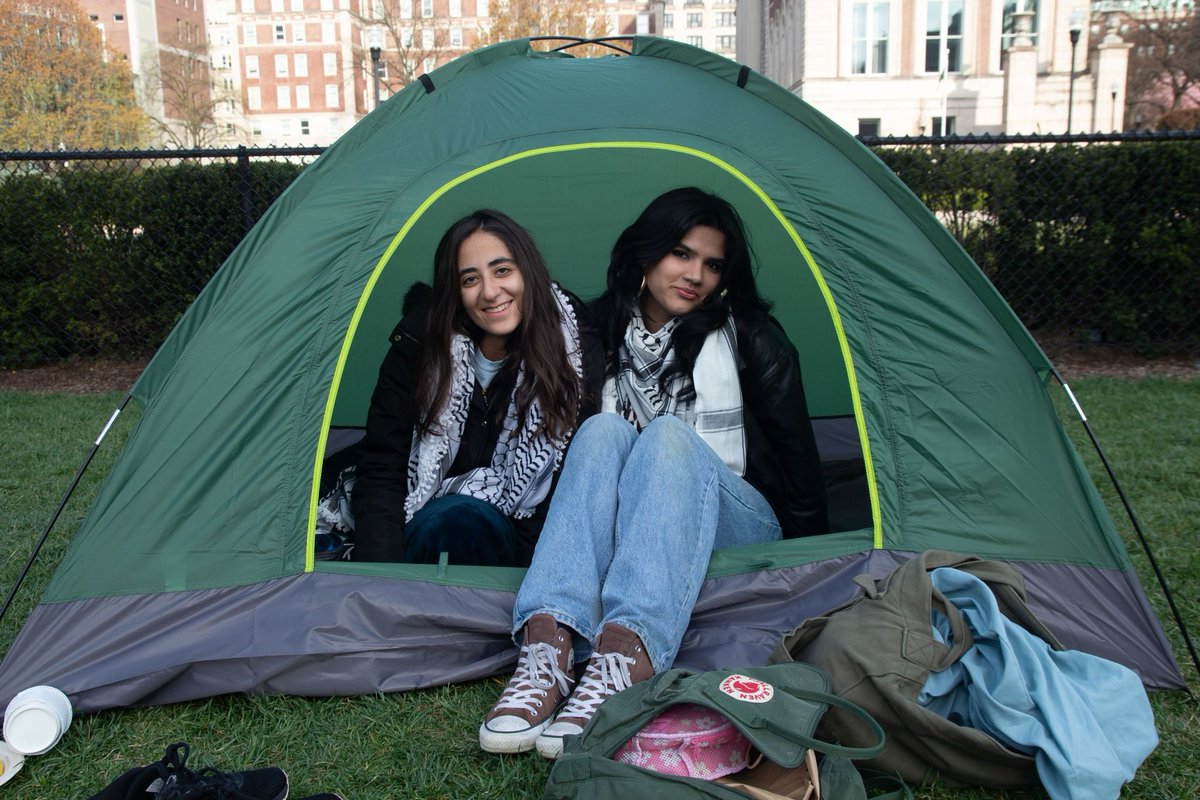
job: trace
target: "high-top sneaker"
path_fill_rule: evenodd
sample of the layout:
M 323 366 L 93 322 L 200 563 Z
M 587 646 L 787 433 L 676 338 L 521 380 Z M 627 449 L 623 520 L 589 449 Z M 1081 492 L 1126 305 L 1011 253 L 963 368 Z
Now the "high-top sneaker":
M 655 672 L 641 640 L 636 633 L 616 623 L 605 623 L 583 677 L 560 714 L 536 739 L 536 748 L 541 755 L 555 760 L 562 751 L 564 737 L 580 733 L 605 699 L 637 682 L 649 679 Z
M 504 753 L 518 753 L 533 749 L 535 742 L 569 696 L 574 685 L 573 668 L 573 646 L 571 632 L 547 614 L 536 614 L 527 621 L 516 670 L 497 703 L 486 717 L 479 731 L 480 746 L 485 752 Z

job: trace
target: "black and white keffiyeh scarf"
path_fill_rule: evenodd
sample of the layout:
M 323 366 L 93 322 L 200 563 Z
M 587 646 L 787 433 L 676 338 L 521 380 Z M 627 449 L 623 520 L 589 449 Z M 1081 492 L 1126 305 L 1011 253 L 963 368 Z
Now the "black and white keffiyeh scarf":
M 663 390 L 658 377 L 675 361 L 675 349 L 669 345 L 679 318 L 674 318 L 653 334 L 647 330 L 639 307 L 635 305 L 631 320 L 618 354 L 618 376 L 606 379 L 601 410 L 620 414 L 642 431 L 655 417 L 673 415 L 693 426 L 697 433 L 715 452 L 732 472 L 740 476 L 745 474 L 745 439 L 743 423 L 742 396 L 738 373 L 737 338 L 732 316 L 727 317 L 723 325 L 708 334 L 695 361 L 692 377 L 677 374 Z M 695 397 L 688 402 L 678 399 L 690 380 L 694 383 Z
M 438 417 L 433 432 L 420 437 L 415 430 L 408 468 L 408 495 L 405 502 L 406 522 L 432 498 L 450 494 L 466 494 L 488 502 L 510 517 L 528 518 L 548 494 L 553 474 L 560 465 L 569 437 L 553 438 L 542 432 L 543 413 L 535 398 L 528 409 L 524 426 L 518 430 L 515 388 L 490 464 L 450 478 L 445 477 L 457 454 L 468 415 L 475 382 L 474 357 L 476 345 L 468 336 L 455 334 L 451 342 L 451 385 L 447 402 Z M 577 322 L 570 302 L 556 284 L 551 285 L 558 308 L 561 328 L 570 366 L 582 381 L 582 363 Z M 519 387 L 525 378 L 525 366 L 520 363 L 515 386 Z

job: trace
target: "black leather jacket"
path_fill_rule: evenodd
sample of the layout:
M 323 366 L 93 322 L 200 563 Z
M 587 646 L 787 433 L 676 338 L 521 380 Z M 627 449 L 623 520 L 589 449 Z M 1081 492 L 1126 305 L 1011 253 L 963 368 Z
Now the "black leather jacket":
M 360 446 L 353 497 L 355 520 L 355 561 L 400 561 L 403 552 L 408 463 L 416 417 L 413 395 L 420 369 L 427 308 L 423 301 L 410 302 L 406 299 L 404 317 L 391 334 L 391 347 L 384 358 L 368 412 L 365 436 Z M 490 463 L 514 387 L 516 370 L 506 365 L 493 379 L 486 393 L 476 383 L 463 433 L 463 438 L 447 476 L 455 476 Z M 603 374 L 602 347 L 587 320 L 585 307 L 575 297 L 568 295 L 579 321 L 584 379 L 583 393 L 577 425 L 597 411 Z M 528 562 L 541 530 L 554 488 L 529 518 L 512 520 L 520 541 L 523 558 Z
M 797 352 L 778 322 L 768 314 L 743 313 L 735 316 L 739 357 L 739 375 L 743 397 L 747 455 L 746 480 L 758 490 L 771 505 L 781 526 L 785 539 L 828 532 L 826 499 L 820 459 L 808 413 Z

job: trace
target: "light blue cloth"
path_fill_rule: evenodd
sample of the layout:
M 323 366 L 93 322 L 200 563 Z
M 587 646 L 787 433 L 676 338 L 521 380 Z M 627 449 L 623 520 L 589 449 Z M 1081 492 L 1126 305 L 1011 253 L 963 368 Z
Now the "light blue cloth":
M 917 702 L 958 724 L 982 730 L 1011 748 L 1034 756 L 1039 775 L 1051 799 L 1100 800 L 1115 798 L 1158 741 L 1148 697 L 1137 675 L 1122 665 L 1079 651 L 1054 651 L 1050 646 L 1001 614 L 992 591 L 978 577 L 957 569 L 943 568 L 930 572 L 933 584 L 961 612 L 976 642 L 953 666 L 930 675 Z M 951 637 L 948 618 L 935 608 L 932 621 L 935 635 L 945 642 Z
M 770 505 L 748 482 L 733 473 L 689 425 L 673 415 L 654 419 L 641 433 L 616 413 L 599 413 L 587 419 L 574 435 L 529 569 L 517 593 L 513 616 L 516 633 L 533 614 L 546 613 L 593 642 L 605 623 L 618 623 L 638 634 L 657 673 L 668 669 L 675 659 L 714 549 L 780 540 L 781 530 Z M 585 658 L 587 649 L 577 645 L 577 655 Z

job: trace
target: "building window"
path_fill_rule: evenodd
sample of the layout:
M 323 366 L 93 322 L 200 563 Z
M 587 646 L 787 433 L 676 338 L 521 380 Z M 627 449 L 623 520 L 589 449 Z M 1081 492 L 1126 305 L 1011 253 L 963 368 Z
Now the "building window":
M 114 13 L 113 18 L 115 22 L 120 22 L 124 21 L 124 14 L 120 13 Z
M 939 116 L 932 117 L 932 136 L 948 136 L 956 134 L 956 118 L 952 116 L 945 117 L 945 125 L 943 131 L 943 118 Z
M 294 12 L 304 12 L 304 0 L 291 0 L 290 5 L 290 10 Z
M 736 27 L 736 12 L 717 12 L 717 25 L 721 27 Z
M 461 27 L 452 27 L 450 30 L 450 44 L 452 47 L 459 48 L 463 46 L 463 36 Z
M 295 42 L 302 43 L 306 41 L 306 34 L 305 23 L 301 22 L 293 23 L 293 41 Z
M 296 108 L 310 108 L 310 93 L 308 85 L 299 85 L 295 87 L 296 91 Z
M 274 42 L 286 42 L 285 28 L 284 24 L 276 24 L 274 27 Z
M 287 137 L 291 135 L 291 119 L 285 118 L 280 121 L 279 126 L 281 137 Z
M 878 137 L 880 134 L 880 118 L 860 118 L 858 121 L 858 135 L 865 137 Z
M 736 49 L 736 37 L 733 35 L 718 35 L 716 38 L 716 47 L 717 51 L 732 51 Z
M 325 84 L 325 106 L 331 109 L 335 109 L 339 107 L 339 87 L 335 84 Z
M 337 41 L 336 36 L 335 22 L 322 22 L 321 31 L 322 29 L 321 38 L 322 42 L 332 43 Z
M 248 55 L 245 59 L 245 64 L 246 74 L 248 78 L 255 78 L 259 77 L 259 59 L 257 55 Z
M 1033 12 L 1030 41 L 1036 45 L 1040 17 L 1038 0 L 1005 0 L 1003 7 L 1001 46 L 1002 51 L 1010 48 L 1013 44 L 1017 34 L 1013 15 L 1018 12 Z
M 287 77 L 289 73 L 288 66 L 288 56 L 285 54 L 276 54 L 274 58 L 274 64 L 275 68 L 274 73 L 276 77 Z
M 290 108 L 290 87 L 286 85 L 276 86 L 277 99 L 276 100 L 276 105 L 278 109 L 286 109 Z
M 413 28 L 402 28 L 400 32 L 400 47 L 405 48 L 411 48 L 413 45 Z
M 383 0 L 372 0 L 371 5 L 371 16 L 375 19 L 382 19 L 385 15 L 385 10 Z
M 333 4 L 333 0 L 320 0 L 320 11 L 330 11 L 334 10 Z
M 247 89 L 247 107 L 252 110 L 256 110 L 261 109 L 261 88 L 257 86 L 249 86 Z
M 888 0 L 866 0 L 852 4 L 851 73 L 856 74 L 884 74 L 887 69 L 887 50 L 890 8 Z
M 245 44 L 257 44 L 256 25 L 252 23 L 248 23 L 243 26 L 243 38 Z
M 636 18 L 636 35 L 647 35 L 651 33 L 650 26 L 650 15 L 645 13 L 639 13 Z
M 963 35 L 963 0 L 927 0 L 927 20 L 925 66 L 925 72 L 942 75 L 961 72 L 961 66 Z
M 299 53 L 294 55 L 294 74 L 298 77 L 308 77 L 308 55 L 305 53 Z
M 693 35 L 687 37 L 687 44 L 697 47 L 703 47 L 703 36 Z
M 421 16 L 424 18 L 428 18 L 433 16 L 433 0 L 421 0 Z
M 421 31 L 421 47 L 427 50 L 432 49 L 435 45 L 435 33 L 433 30 L 426 28 Z
M 301 119 L 299 122 L 300 135 L 305 136 L 310 135 L 310 125 L 309 121 L 305 119 Z
M 450 0 L 449 5 L 449 15 L 456 18 L 462 16 L 462 0 Z
M 283 12 L 284 8 L 284 4 L 283 0 L 271 0 L 271 11 L 274 13 L 279 13 Z
M 686 15 L 686 26 L 690 28 L 703 27 L 703 17 L 702 13 L 696 12 L 688 12 Z
M 255 0 L 241 0 L 241 11 L 244 13 L 255 13 Z
M 323 69 L 323 74 L 326 76 L 332 76 L 337 74 L 337 57 L 336 53 L 322 53 Z
M 664 13 L 663 18 L 664 29 L 673 28 L 674 26 L 673 17 L 673 13 Z

